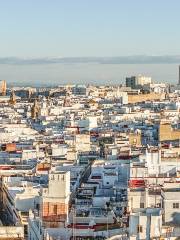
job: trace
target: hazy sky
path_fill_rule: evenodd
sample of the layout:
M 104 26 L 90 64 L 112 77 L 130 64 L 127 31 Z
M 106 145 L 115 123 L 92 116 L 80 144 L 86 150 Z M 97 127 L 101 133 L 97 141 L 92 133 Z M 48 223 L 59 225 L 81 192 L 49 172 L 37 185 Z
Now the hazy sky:
M 137 55 L 180 55 L 180 33 L 179 29 L 180 19 L 180 0 L 0 0 L 0 59 L 7 57 L 23 58 L 71 57 L 106 57 Z M 42 63 L 29 64 L 28 62 L 21 64 L 11 63 L 11 58 L 7 61 L 5 60 L 0 61 L 0 79 L 5 79 L 9 82 L 18 83 L 45 83 L 84 82 L 122 82 L 128 75 L 141 73 L 152 76 L 155 80 L 162 81 L 176 81 L 178 74 L 178 69 L 176 65 L 122 65 L 93 64 L 88 63 L 84 64 L 72 64 L 54 63 L 50 64 Z M 178 59 L 176 64 L 179 64 Z
M 141 54 L 159 55 L 164 54 L 180 54 L 180 33 L 179 29 L 180 17 L 180 0 L 0 0 L 0 57 L 12 56 L 21 57 L 29 57 L 60 56 L 64 57 L 73 56 L 115 56 Z

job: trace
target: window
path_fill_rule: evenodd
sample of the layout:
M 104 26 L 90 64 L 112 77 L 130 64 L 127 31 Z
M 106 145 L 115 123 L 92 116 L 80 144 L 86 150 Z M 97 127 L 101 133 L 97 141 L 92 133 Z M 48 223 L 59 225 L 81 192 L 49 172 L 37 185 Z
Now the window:
M 53 208 L 53 214 L 56 215 L 57 215 L 57 205 L 54 205 Z
M 140 208 L 144 208 L 144 203 L 142 202 L 140 202 Z
M 173 203 L 173 207 L 174 209 L 178 209 L 179 207 L 179 203 Z
M 143 232 L 143 228 L 142 225 L 137 225 L 137 231 L 138 233 L 142 233 Z
M 54 175 L 51 175 L 51 180 L 54 180 Z
M 157 208 L 161 208 L 161 203 L 157 203 L 156 206 Z
M 38 210 L 40 210 L 40 204 L 37 203 L 35 208 Z

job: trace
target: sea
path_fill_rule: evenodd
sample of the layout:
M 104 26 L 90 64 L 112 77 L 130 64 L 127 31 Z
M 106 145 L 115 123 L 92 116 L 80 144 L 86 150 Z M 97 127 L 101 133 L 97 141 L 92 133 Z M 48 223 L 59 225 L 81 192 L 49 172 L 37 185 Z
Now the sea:
M 178 64 L 111 64 L 89 63 L 76 63 L 70 64 L 54 63 L 49 64 L 0 64 L 0 79 L 5 79 L 10 86 L 34 86 L 38 87 L 55 86 L 67 84 L 79 84 L 108 85 L 119 85 L 125 83 L 126 77 L 134 75 L 143 75 L 147 76 L 152 77 L 154 82 L 164 82 L 173 84 L 177 84 L 179 75 L 178 70 Z

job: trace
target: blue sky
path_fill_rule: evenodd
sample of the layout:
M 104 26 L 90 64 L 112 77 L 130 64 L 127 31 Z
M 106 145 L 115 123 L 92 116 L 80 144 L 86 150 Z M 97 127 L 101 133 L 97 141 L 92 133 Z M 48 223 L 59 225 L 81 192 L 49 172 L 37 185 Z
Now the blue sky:
M 179 29 L 180 17 L 180 0 L 0 0 L 0 57 L 12 56 L 21 57 L 35 57 L 60 56 L 65 57 L 88 56 L 112 56 L 135 55 L 145 54 L 150 55 L 162 55 L 167 54 L 172 55 L 176 55 L 180 54 L 180 33 Z

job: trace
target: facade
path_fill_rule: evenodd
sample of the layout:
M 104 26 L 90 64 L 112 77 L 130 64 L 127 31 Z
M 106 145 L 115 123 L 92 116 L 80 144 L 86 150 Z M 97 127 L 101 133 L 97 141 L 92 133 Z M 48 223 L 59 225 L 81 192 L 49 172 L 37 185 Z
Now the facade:
M 163 219 L 165 223 L 180 223 L 180 198 L 179 200 L 180 192 L 180 183 L 178 182 L 169 182 L 165 183 L 161 193 L 162 195 L 162 200 L 164 211 L 164 215 Z
M 160 142 L 165 141 L 174 141 L 174 140 L 178 141 L 180 138 L 180 133 L 179 129 L 174 129 L 172 128 L 170 123 L 160 123 L 159 130 L 159 140 Z
M 68 172 L 56 172 L 54 173 L 49 174 L 49 181 L 48 188 L 43 190 L 41 201 L 41 217 L 43 222 L 43 226 L 50 227 L 65 227 L 68 221 L 69 204 L 70 194 L 70 173 Z
M 157 101 L 161 101 L 161 100 L 165 99 L 165 95 L 163 92 L 162 94 L 151 92 L 152 93 L 142 94 L 128 94 L 128 103 L 132 104 L 144 102 L 149 101 L 153 101 L 153 100 Z
M 6 94 L 6 87 L 7 89 L 6 85 L 6 81 L 5 80 L 1 80 L 0 83 L 0 94 L 1 96 L 5 96 Z
M 77 85 L 72 88 L 72 93 L 75 95 L 86 95 L 87 90 L 86 87 L 87 86 L 81 85 Z
M 140 76 L 135 76 L 127 77 L 126 80 L 126 87 L 131 87 L 129 88 L 135 89 L 143 87 L 144 85 L 148 85 L 152 83 L 152 81 L 151 77 L 149 77 L 138 75 Z
M 149 208 L 144 212 L 132 213 L 130 216 L 130 228 L 129 232 L 131 237 L 137 240 L 140 240 L 160 239 L 160 238 L 162 234 L 162 213 L 160 209 L 153 209 Z

